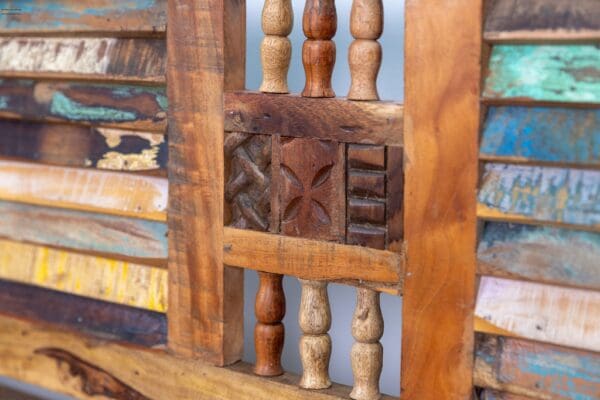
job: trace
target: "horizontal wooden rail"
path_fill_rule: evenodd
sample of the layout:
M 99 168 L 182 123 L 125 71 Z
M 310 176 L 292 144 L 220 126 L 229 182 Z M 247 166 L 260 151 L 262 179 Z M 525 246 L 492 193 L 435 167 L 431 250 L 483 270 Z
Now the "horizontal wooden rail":
M 261 134 L 276 134 L 293 137 L 307 137 L 351 143 L 399 145 L 403 145 L 403 105 L 391 102 L 366 102 L 350 101 L 340 98 L 318 99 L 301 97 L 296 95 L 273 95 L 251 92 L 225 92 L 225 130 Z
M 479 400 L 535 400 L 534 398 L 526 396 L 516 395 L 510 393 L 504 392 L 488 389 L 484 389 L 479 396 Z
M 348 283 L 354 281 L 368 286 L 370 282 L 376 289 L 396 294 L 402 285 L 404 256 L 393 252 L 313 240 L 290 237 L 225 227 L 224 232 L 224 262 L 228 265 L 298 277 L 303 279 L 337 281 Z

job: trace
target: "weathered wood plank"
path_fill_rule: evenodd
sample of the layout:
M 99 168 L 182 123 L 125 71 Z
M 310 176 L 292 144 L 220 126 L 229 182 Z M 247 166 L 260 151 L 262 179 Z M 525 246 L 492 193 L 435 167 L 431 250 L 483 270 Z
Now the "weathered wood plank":
M 0 39 L 0 77 L 15 77 L 40 79 L 45 78 L 112 80 L 138 82 L 148 82 L 165 83 L 166 43 L 164 39 L 128 39 L 106 38 L 14 37 Z
M 85 83 L 68 83 L 52 81 L 40 81 L 12 79 L 0 79 L 0 117 L 35 120 L 60 121 L 109 126 L 125 129 L 145 130 L 163 132 L 166 128 L 167 99 L 164 87 Z
M 83 3 L 66 0 L 8 0 L 2 2 L 2 7 L 13 11 L 0 14 L 0 34 L 45 33 L 99 33 L 120 36 L 142 35 L 162 33 L 166 30 L 166 0 L 122 0 L 117 3 L 111 0 L 87 0 Z
M 9 239 L 71 249 L 86 252 L 90 252 L 109 255 L 114 258 L 123 259 L 131 259 L 155 265 L 166 265 L 167 253 L 167 228 L 165 223 L 91 213 L 43 207 L 0 201 L 0 212 L 3 221 L 0 225 L 0 236 Z
M 403 117 L 403 106 L 397 103 L 387 102 L 359 102 L 336 98 L 320 99 L 300 97 L 296 95 L 273 95 L 261 93 L 239 92 L 225 92 L 225 130 L 262 134 L 277 134 L 294 137 L 309 137 L 332 141 L 356 143 L 402 145 Z
M 587 350 L 600 351 L 600 292 L 547 285 L 536 283 L 488 277 L 481 277 L 475 312 L 476 317 L 482 318 L 496 329 L 500 329 L 508 335 Z
M 79 125 L 35 123 L 24 121 L 0 120 L 0 157 L 33 161 L 64 166 L 83 167 L 122 171 L 166 171 L 167 159 L 167 138 L 164 134 L 123 130 L 111 128 L 87 127 Z
M 480 218 L 495 219 L 518 222 L 531 222 L 554 223 L 561 225 L 573 225 L 583 229 L 600 231 L 600 171 L 563 168 L 540 167 L 498 164 L 491 163 L 486 165 L 478 197 L 479 202 L 477 213 Z
M 597 0 L 530 0 L 526 1 L 514 0 L 491 0 L 484 28 L 484 38 L 488 41 L 498 42 L 511 41 L 565 41 L 600 40 L 600 9 Z
M 491 399 L 521 399 L 525 396 L 538 399 L 546 399 L 565 400 L 569 399 L 590 400 L 598 399 L 600 395 L 600 354 L 517 339 L 485 335 L 478 335 L 475 352 L 476 356 L 474 376 L 475 385 L 479 386 L 504 391 L 517 396 L 491 397 Z
M 161 221 L 165 221 L 168 195 L 168 186 L 165 178 L 113 172 L 52 166 L 4 160 L 0 160 L 0 200 L 13 201 L 31 204 L 95 212 Z
M 166 343 L 166 334 L 167 324 L 165 314 L 96 300 L 23 284 L 0 280 L 0 314 L 13 316 L 18 318 L 45 322 L 59 325 L 62 330 L 66 328 L 111 340 L 126 341 L 137 345 L 150 346 L 162 345 Z
M 165 313 L 167 309 L 167 269 L 76 253 L 1 239 L 0 244 L 0 279 L 28 284 L 113 303 Z
M 328 390 L 308 391 L 298 388 L 299 377 L 285 372 L 281 377 L 266 379 L 252 374 L 252 366 L 242 362 L 230 368 L 215 367 L 193 360 L 174 356 L 159 350 L 150 351 L 80 336 L 43 325 L 0 316 L 0 374 L 40 386 L 81 399 L 94 400 L 100 396 L 121 399 L 231 400 L 233 392 L 237 400 L 277 399 L 300 400 L 346 400 L 352 388 L 335 384 Z M 388 396 L 383 396 L 381 400 L 394 400 Z
M 596 104 L 600 103 L 600 47 L 593 45 L 495 45 L 492 50 L 489 66 L 489 72 L 485 82 L 483 97 L 488 100 L 511 101 L 527 101 Z
M 600 234 L 596 233 L 544 227 L 494 222 L 489 222 L 485 225 L 478 249 L 478 273 L 485 275 L 490 275 L 580 287 L 600 290 Z
M 600 110 L 530 107 L 501 106 L 489 108 L 485 122 L 480 151 L 480 158 L 486 160 L 494 160 L 529 163 L 539 162 L 548 163 L 559 163 L 571 165 L 579 164 L 597 168 L 600 167 Z
M 413 1 L 406 1 L 405 78 L 405 121 L 404 140 L 405 152 L 404 243 L 406 247 L 406 270 L 403 296 L 402 368 L 401 385 L 403 398 L 425 400 L 453 399 L 460 400 L 471 399 L 472 389 L 473 310 L 476 263 L 474 248 L 476 244 L 476 204 L 475 193 L 478 175 L 477 143 L 479 135 L 481 32 L 483 1 L 477 0 Z

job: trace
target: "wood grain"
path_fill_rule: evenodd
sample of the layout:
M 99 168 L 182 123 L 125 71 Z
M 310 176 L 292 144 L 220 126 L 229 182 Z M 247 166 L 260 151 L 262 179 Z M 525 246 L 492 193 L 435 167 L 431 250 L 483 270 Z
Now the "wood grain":
M 230 131 L 299 137 L 308 137 L 350 143 L 379 144 L 388 144 L 403 145 L 403 105 L 391 102 L 356 102 L 343 99 L 315 99 L 299 97 L 294 95 L 268 95 L 250 92 L 225 92 L 225 130 Z
M 70 252 L 47 247 L 16 242 L 0 239 L 0 278 L 95 299 L 163 313 L 167 311 L 167 273 L 165 269 L 118 260 Z
M 520 396 L 530 396 L 531 398 L 564 400 L 571 399 L 596 399 L 600 393 L 600 355 L 557 346 L 504 337 L 478 335 L 474 376 L 475 384 L 479 386 L 503 391 Z M 500 397 L 499 399 L 510 399 L 521 400 L 521 397 Z
M 27 77 L 36 79 L 49 78 L 74 79 L 115 80 L 120 81 L 165 83 L 166 53 L 166 44 L 164 39 L 139 39 L 91 38 L 32 37 L 18 36 L 19 37 L 0 38 L 0 77 Z
M 166 344 L 166 334 L 167 324 L 165 314 L 96 300 L 23 284 L 0 280 L 0 314 L 30 320 L 53 324 L 60 329 L 67 329 L 108 340 L 122 341 L 144 346 L 157 346 Z
M 261 44 L 261 61 L 263 69 L 263 79 L 260 88 L 260 92 L 273 93 L 289 93 L 287 78 L 292 52 L 292 46 L 291 41 L 286 37 L 291 33 L 293 26 L 293 11 L 291 0 L 265 0 L 262 15 L 262 28 L 265 35 Z
M 600 290 L 600 274 L 598 274 L 598 260 L 600 260 L 600 234 L 596 233 L 555 228 L 512 224 L 497 222 L 489 222 L 485 224 L 478 248 L 478 273 L 488 275 L 541 282 L 554 283 L 559 285 L 579 287 Z
M 501 329 L 508 335 L 598 352 L 600 348 L 600 292 L 569 288 L 489 277 L 483 277 L 480 282 L 475 315 L 489 322 L 493 327 Z
M 18 119 L 67 122 L 91 125 L 101 125 L 125 129 L 144 130 L 164 133 L 166 126 L 167 99 L 164 87 L 85 83 L 72 83 L 52 81 L 41 81 L 10 79 L 0 79 L 0 117 Z
M 278 376 L 284 373 L 281 363 L 281 359 L 285 336 L 284 326 L 282 322 L 286 311 L 285 296 L 282 284 L 283 276 L 279 274 L 275 274 L 259 272 L 259 288 L 256 295 L 255 308 L 255 313 L 257 321 L 254 332 L 256 359 L 256 363 L 254 369 L 254 373 L 261 376 Z
M 448 0 L 432 2 L 411 0 L 406 2 L 405 81 L 405 150 L 404 229 L 407 260 L 403 299 L 402 368 L 401 385 L 403 398 L 420 400 L 447 399 L 466 400 L 471 398 L 472 390 L 473 308 L 476 261 L 474 251 L 476 240 L 475 200 L 474 196 L 477 179 L 477 144 L 479 133 L 479 114 L 482 2 L 478 0 Z
M 245 0 L 209 0 L 200 2 L 192 0 L 173 0 L 168 3 L 169 29 L 167 33 L 168 64 L 167 71 L 169 106 L 169 302 L 169 347 L 180 355 L 199 358 L 207 362 L 220 366 L 233 363 L 241 358 L 243 344 L 243 270 L 223 266 L 224 186 L 224 122 L 223 91 L 243 88 L 245 77 Z
M 22 121 L 0 120 L 0 157 L 38 162 L 63 166 L 84 167 L 122 171 L 150 171 L 163 174 L 166 169 L 167 161 L 167 137 L 158 133 L 144 132 L 66 124 L 47 124 Z
M 85 169 L 59 167 L 5 160 L 0 160 L 0 199 L 31 204 L 125 216 L 165 222 L 168 191 L 167 182 L 164 178 Z

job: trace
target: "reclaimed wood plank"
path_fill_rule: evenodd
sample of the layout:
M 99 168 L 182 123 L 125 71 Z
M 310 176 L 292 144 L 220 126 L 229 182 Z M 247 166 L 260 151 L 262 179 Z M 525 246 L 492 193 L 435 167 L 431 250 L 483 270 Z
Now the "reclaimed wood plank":
M 495 328 L 500 329 L 508 335 L 587 350 L 600 351 L 600 292 L 587 290 L 546 285 L 544 284 L 489 277 L 481 277 L 475 312 L 475 316 L 483 319 Z
M 515 396 L 496 397 L 490 399 L 521 399 L 525 396 L 538 399 L 548 399 L 565 400 L 569 399 L 592 400 L 597 399 L 600 394 L 600 353 L 586 352 L 569 348 L 498 336 L 478 335 L 475 352 L 475 360 L 474 381 L 477 386 L 494 389 L 513 394 Z
M 39 162 L 63 166 L 84 167 L 121 171 L 150 171 L 158 173 L 166 170 L 167 160 L 167 136 L 158 133 L 144 132 L 66 124 L 49 124 L 9 120 L 0 120 L 0 157 Z
M 565 168 L 539 167 L 490 163 L 486 165 L 478 197 L 479 201 L 477 215 L 482 218 L 487 219 L 532 223 L 545 223 L 570 226 L 595 231 L 600 230 L 600 171 Z
M 402 370 L 400 379 L 403 398 L 426 400 L 449 399 L 464 400 L 471 399 L 472 389 L 473 310 L 476 262 L 474 250 L 476 243 L 476 200 L 474 196 L 477 182 L 480 93 L 481 27 L 483 4 L 481 0 L 444 0 L 435 2 L 406 1 L 405 77 L 406 85 L 404 114 L 406 122 L 404 136 L 405 155 L 404 222 L 404 243 L 406 247 L 406 270 L 403 294 Z
M 486 100 L 492 101 L 556 102 L 565 103 L 598 104 L 600 100 L 600 47 L 592 44 L 568 45 L 501 45 L 493 46 L 490 58 L 488 75 L 485 81 L 483 96 Z
M 7 35 L 30 33 L 85 33 L 89 34 L 93 33 L 114 36 L 133 36 L 164 33 L 166 29 L 166 0 L 122 0 L 117 3 L 111 0 L 87 0 L 83 3 L 66 0 L 8 0 L 3 2 L 2 6 L 10 11 L 0 15 L 0 34 Z
M 61 292 L 14 282 L 0 280 L 0 314 L 12 316 L 19 318 L 49 323 L 78 332 L 94 335 L 103 339 L 122 341 L 144 346 L 156 346 L 165 344 L 167 323 L 165 314 L 87 298 Z
M 596 168 L 600 167 L 600 110 L 533 107 L 503 106 L 494 107 L 489 107 L 484 126 L 480 150 L 480 159 L 522 163 L 559 163 L 569 165 L 583 165 Z
M 253 92 L 238 91 L 225 93 L 225 130 L 230 131 L 298 137 L 308 137 L 342 142 L 374 144 L 402 145 L 403 117 L 403 105 L 391 102 L 364 102 L 350 101 L 340 98 L 307 98 L 296 95 L 275 95 Z
M 167 69 L 169 108 L 169 302 L 169 348 L 180 355 L 200 358 L 206 362 L 221 366 L 236 362 L 241 359 L 243 343 L 243 270 L 223 265 L 224 191 L 224 118 L 223 95 L 225 90 L 243 89 L 245 81 L 245 0 L 173 0 L 168 3 L 169 29 L 167 33 L 168 64 Z M 202 243 L 201 251 L 197 246 Z
M 92 400 L 110 393 L 125 399 L 162 399 L 195 400 L 199 399 L 230 400 L 234 392 L 236 400 L 277 399 L 300 400 L 346 400 L 352 388 L 335 384 L 330 389 L 315 391 L 302 390 L 297 385 L 300 377 L 285 372 L 282 376 L 266 379 L 252 374 L 252 366 L 241 362 L 229 368 L 214 367 L 191 359 L 181 358 L 159 350 L 149 351 L 117 343 L 97 340 L 43 325 L 7 317 L 0 317 L 0 356 L 3 361 L 0 365 L 0 374 L 15 379 L 35 384 L 79 399 Z M 383 396 L 381 400 L 394 400 L 389 396 Z
M 43 207 L 0 201 L 0 213 L 4 221 L 0 226 L 0 236 L 14 240 L 35 243 L 85 252 L 89 252 L 108 255 L 115 258 L 126 259 L 134 259 L 142 262 L 165 266 L 167 255 L 167 229 L 165 223 L 145 220 L 119 217 L 77 211 Z
M 135 82 L 165 83 L 166 55 L 166 43 L 164 39 L 134 39 L 96 38 L 24 37 L 16 37 L 0 38 L 0 76 L 7 77 L 42 79 L 46 78 L 108 80 Z
M 5 160 L 0 160 L 0 200 L 19 202 L 31 204 L 125 216 L 166 222 L 166 213 L 168 193 L 167 179 L 156 177 L 114 172 L 52 166 Z
M 76 253 L 52 248 L 0 239 L 0 279 L 36 286 L 122 305 L 164 313 L 167 309 L 167 269 L 102 257 Z
M 486 222 L 478 248 L 478 273 L 488 275 L 527 280 L 600 290 L 600 234 L 588 232 L 537 226 L 521 225 L 498 222 Z
M 22 79 L 0 79 L 0 117 L 19 119 L 68 122 L 90 125 L 112 126 L 116 128 L 165 132 L 167 116 L 167 99 L 164 87 L 142 86 L 111 84 L 61 82 L 53 81 L 37 81 Z
M 526 1 L 512 0 L 492 0 L 486 17 L 484 29 L 484 39 L 491 42 L 540 41 L 595 41 L 600 40 L 600 8 L 596 0 L 530 0 Z

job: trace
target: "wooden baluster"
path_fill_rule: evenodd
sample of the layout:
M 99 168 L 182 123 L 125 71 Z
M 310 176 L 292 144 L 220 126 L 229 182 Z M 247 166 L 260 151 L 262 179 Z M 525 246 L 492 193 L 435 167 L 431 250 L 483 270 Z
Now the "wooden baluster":
M 381 36 L 383 28 L 383 7 L 382 0 L 353 0 L 350 26 L 351 34 L 355 39 L 349 49 L 349 61 L 351 76 L 351 86 L 347 99 L 356 100 L 379 100 L 376 83 L 379 70 L 381 65 L 382 53 L 381 45 L 376 41 Z
M 378 400 L 381 396 L 379 389 L 379 381 L 382 369 L 383 355 L 383 348 L 379 340 L 383 333 L 384 325 L 380 307 L 380 296 L 378 292 L 360 287 L 357 291 L 357 302 L 352 323 L 352 334 L 356 341 L 353 345 L 351 352 L 351 362 L 354 378 L 354 387 L 349 397 L 356 400 Z
M 331 386 L 328 369 L 331 353 L 331 339 L 328 333 L 331 325 L 331 315 L 327 291 L 327 282 L 304 280 L 300 279 L 302 290 L 299 317 L 299 323 L 303 334 L 300 340 L 300 355 L 303 368 L 303 373 L 300 383 L 301 387 L 307 389 L 324 389 Z
M 336 97 L 331 85 L 332 74 L 336 56 L 336 50 L 335 43 L 331 40 L 335 35 L 337 28 L 337 18 L 335 4 L 335 0 L 307 0 L 305 7 L 303 18 L 303 31 L 308 40 L 304 41 L 302 56 L 306 77 L 306 81 L 302 96 L 307 97 Z
M 259 288 L 256 296 L 255 309 L 255 313 L 257 320 L 254 333 L 256 357 L 256 363 L 254 369 L 254 373 L 261 376 L 274 376 L 281 375 L 283 371 L 281 364 L 281 357 L 284 341 L 284 326 L 281 321 L 285 315 L 286 306 L 282 283 L 283 276 L 278 274 L 259 272 Z
M 292 32 L 293 22 L 293 11 L 291 0 L 265 0 L 262 15 L 262 28 L 265 36 L 261 44 L 261 58 L 263 69 L 263 80 L 260 89 L 261 92 L 272 93 L 288 93 L 287 76 L 290 63 L 292 48 L 291 41 L 286 37 Z

